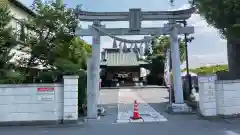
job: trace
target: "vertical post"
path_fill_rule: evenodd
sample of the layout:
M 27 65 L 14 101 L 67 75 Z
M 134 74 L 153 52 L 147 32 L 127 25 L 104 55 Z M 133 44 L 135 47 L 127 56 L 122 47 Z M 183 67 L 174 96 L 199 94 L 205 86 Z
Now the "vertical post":
M 92 44 L 92 59 L 93 59 L 92 61 L 95 67 L 93 72 L 94 72 L 95 75 L 96 73 L 96 77 L 93 78 L 93 84 L 95 90 L 96 88 L 97 98 L 97 104 L 100 104 L 100 90 L 99 86 L 100 80 L 100 58 L 101 54 L 100 50 L 101 52 L 100 44 L 101 40 L 100 42 L 100 35 L 99 30 L 98 32 L 95 28 L 93 31 L 94 31 Z M 94 21 L 93 24 L 94 26 L 101 27 L 101 25 L 100 21 Z
M 187 41 L 188 43 L 187 34 L 184 34 L 185 45 L 185 49 L 186 63 L 186 67 L 187 75 L 189 90 L 187 94 L 187 96 L 188 100 L 192 92 L 192 84 L 191 75 L 189 73 L 189 68 L 188 53 L 188 45 Z M 184 27 L 188 26 L 187 25 L 187 23 L 185 19 L 184 21 Z
M 64 85 L 63 106 L 63 118 L 64 122 L 68 122 L 72 121 L 77 122 L 78 118 L 78 78 L 80 77 L 76 76 L 63 76 L 64 81 Z
M 93 33 L 92 42 L 92 55 L 91 59 L 88 64 L 88 90 L 88 100 L 87 98 L 88 106 L 88 119 L 96 119 L 98 118 L 97 107 L 100 101 L 99 98 L 99 81 L 100 77 L 99 73 L 100 69 L 100 35 L 99 31 L 93 28 L 91 28 Z M 100 22 L 98 21 L 94 21 L 93 25 L 98 27 L 100 26 Z
M 92 86 L 93 86 L 92 80 L 93 80 L 92 78 L 93 74 L 92 74 L 93 69 L 93 65 L 91 59 L 91 57 L 87 62 L 87 119 L 97 119 L 98 115 L 97 117 L 97 99 L 96 95 L 97 96 L 96 92 L 93 88 Z
M 175 103 L 178 104 L 182 104 L 184 103 L 183 94 L 182 83 L 181 78 L 180 61 L 179 45 L 178 38 L 178 29 L 176 25 L 176 21 L 171 21 L 170 23 L 172 28 L 171 29 L 171 51 L 172 63 L 173 79 L 174 89 Z

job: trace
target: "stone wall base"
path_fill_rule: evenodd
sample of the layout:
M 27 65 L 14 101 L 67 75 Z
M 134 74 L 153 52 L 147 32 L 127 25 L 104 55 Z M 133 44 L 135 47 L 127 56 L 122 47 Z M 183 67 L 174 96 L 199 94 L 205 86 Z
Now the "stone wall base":
M 65 120 L 64 119 L 63 124 L 61 120 L 45 120 L 47 121 L 43 120 L 45 121 L 18 121 L 4 122 L 0 122 L 0 126 L 34 126 L 49 125 L 59 125 L 74 124 L 78 124 L 82 123 L 81 120 Z
M 188 106 L 188 105 L 184 103 L 185 104 L 176 104 L 174 103 L 167 106 L 167 112 L 170 114 L 192 114 L 193 112 L 192 113 L 192 108 Z
M 229 119 L 227 120 L 234 119 L 239 119 L 240 118 L 240 114 L 228 115 L 220 115 L 210 116 L 206 116 L 202 115 L 198 110 L 197 116 L 200 118 L 207 120 L 222 120 Z

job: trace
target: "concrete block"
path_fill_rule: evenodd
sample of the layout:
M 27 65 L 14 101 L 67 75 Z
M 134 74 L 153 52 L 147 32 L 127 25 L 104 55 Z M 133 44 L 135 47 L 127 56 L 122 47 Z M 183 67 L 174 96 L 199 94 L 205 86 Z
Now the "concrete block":
M 135 123 L 136 121 L 136 123 L 141 122 L 143 122 L 143 119 L 133 120 L 134 119 L 129 119 L 131 123 Z
M 0 113 L 1 111 L 0 115 L 6 115 L 10 113 L 15 111 L 15 107 L 10 104 L 6 104 L 4 105 L 0 105 Z
M 78 91 L 78 87 L 79 86 L 75 85 L 70 84 L 72 85 L 65 84 L 64 87 L 64 92 L 77 92 Z
M 2 87 L 0 87 L 0 96 L 7 96 L 12 95 L 12 93 L 13 91 L 8 88 Z
M 232 97 L 234 98 L 225 98 L 221 100 L 223 100 L 223 104 L 218 105 L 221 107 L 222 106 L 230 107 L 231 106 L 240 106 L 240 98 L 236 98 Z
M 74 113 L 77 113 L 78 111 L 78 110 L 77 106 L 66 106 L 65 104 L 64 109 L 64 113 L 72 113 L 70 112 Z
M 119 119 L 118 118 L 117 123 L 129 123 L 131 121 L 128 119 L 123 119 L 125 120 L 121 119 Z
M 149 116 L 142 116 L 143 122 L 152 122 L 156 121 L 153 117 Z
M 69 99 L 77 99 L 78 97 L 78 92 L 77 91 L 75 92 L 69 91 L 71 92 L 67 91 L 65 92 L 64 93 L 64 98 Z
M 213 109 L 204 109 L 200 111 L 203 116 L 216 116 L 217 114 L 217 112 L 215 108 L 211 108 Z
M 180 113 L 191 112 L 190 106 L 189 108 L 186 104 L 175 104 L 173 103 L 170 107 L 171 111 L 174 113 Z
M 221 84 L 219 81 L 216 81 L 215 84 L 215 89 L 216 91 L 221 90 L 223 90 L 223 84 L 221 80 Z
M 207 102 L 209 103 L 206 102 L 204 103 L 202 103 L 202 105 L 204 108 L 205 109 L 215 109 L 216 107 L 216 102 Z
M 219 114 L 222 115 L 231 115 L 240 114 L 240 106 L 230 106 L 228 107 L 219 107 Z
M 240 98 L 239 90 L 237 89 L 233 90 L 229 90 L 231 91 L 225 90 L 224 91 L 223 90 L 224 98 Z
M 78 118 L 78 113 L 76 112 L 77 113 L 69 112 L 64 112 L 64 120 L 77 120 Z
M 28 95 L 30 96 L 10 96 L 12 97 L 11 102 L 11 103 L 16 104 L 28 104 L 32 102 L 32 96 Z
M 32 114 L 33 115 L 35 114 L 33 113 L 24 112 L 26 113 L 21 113 L 13 112 L 15 113 L 10 113 L 8 118 L 10 119 L 7 121 L 29 121 L 33 120 Z
M 153 118 L 156 120 L 154 121 L 160 122 L 164 122 L 168 121 L 166 118 L 162 117 Z
M 240 83 L 224 83 L 223 86 L 224 91 L 229 90 L 236 90 L 240 87 Z
M 199 102 L 204 103 L 212 102 L 216 102 L 216 97 L 214 96 L 210 96 L 204 95 L 206 96 L 202 95 L 199 94 Z
M 78 99 L 68 99 L 64 98 L 64 106 L 71 106 L 72 105 L 76 106 L 78 103 Z
M 57 112 L 51 111 L 53 112 L 42 112 L 36 113 L 32 116 L 32 120 L 47 120 L 45 121 L 52 120 L 57 120 L 58 119 L 57 116 Z

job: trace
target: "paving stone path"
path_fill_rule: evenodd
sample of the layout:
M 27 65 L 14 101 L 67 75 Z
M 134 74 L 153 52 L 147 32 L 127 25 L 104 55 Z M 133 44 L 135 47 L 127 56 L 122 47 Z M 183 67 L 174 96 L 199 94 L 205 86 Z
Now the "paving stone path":
M 118 101 L 118 114 L 117 123 L 121 123 L 140 122 L 163 122 L 167 121 L 167 119 L 159 113 L 152 108 L 152 107 L 136 94 L 136 92 L 135 92 L 130 89 L 121 89 L 119 90 Z M 139 104 L 139 113 L 142 118 L 143 119 L 138 120 L 134 120 L 130 119 L 133 113 L 133 103 L 136 99 Z

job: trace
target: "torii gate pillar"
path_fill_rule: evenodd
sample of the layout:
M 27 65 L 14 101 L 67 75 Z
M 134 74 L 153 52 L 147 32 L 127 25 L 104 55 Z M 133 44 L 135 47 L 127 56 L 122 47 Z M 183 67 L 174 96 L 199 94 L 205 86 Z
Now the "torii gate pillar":
M 100 77 L 99 70 L 100 72 L 100 35 L 99 31 L 93 28 L 92 29 L 91 28 L 93 35 L 92 40 L 92 56 L 89 61 L 87 71 L 88 69 L 87 82 L 87 95 L 88 99 L 87 104 L 87 119 L 97 119 L 98 117 L 98 112 L 97 107 L 100 103 L 100 93 L 99 89 Z M 100 21 L 95 21 L 94 20 L 93 25 L 99 27 L 101 26 Z
M 170 21 L 170 25 L 172 26 L 171 31 L 170 37 L 171 39 L 171 46 L 170 46 L 172 61 L 173 81 L 174 87 L 175 103 L 178 104 L 184 104 L 183 91 L 181 77 L 180 64 L 181 66 L 180 57 L 179 49 L 178 34 L 178 29 L 176 25 L 176 21 Z

